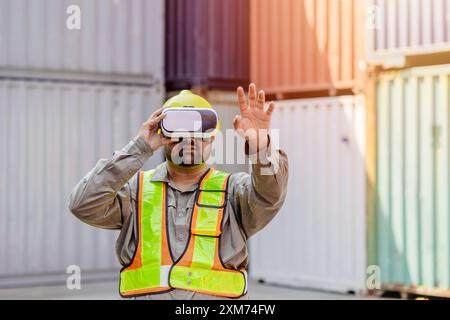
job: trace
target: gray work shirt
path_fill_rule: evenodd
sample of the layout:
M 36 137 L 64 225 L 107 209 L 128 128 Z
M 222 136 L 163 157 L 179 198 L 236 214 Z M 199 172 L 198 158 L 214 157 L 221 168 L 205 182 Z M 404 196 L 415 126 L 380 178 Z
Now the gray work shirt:
M 120 233 L 116 243 L 116 252 L 119 262 L 124 266 L 129 264 L 135 252 L 136 244 L 137 225 L 135 219 L 136 201 L 137 173 L 153 153 L 143 138 L 138 138 L 133 140 L 120 151 L 115 152 L 111 160 L 100 160 L 97 164 L 78 184 L 70 195 L 69 206 L 72 213 L 83 222 L 96 227 L 107 229 L 119 229 Z M 280 209 L 286 196 L 288 175 L 288 163 L 286 153 L 277 149 L 278 163 L 276 170 L 274 165 L 269 166 L 273 174 L 261 174 L 262 165 L 256 163 L 252 165 L 252 174 L 242 173 L 232 174 L 229 179 L 229 189 L 222 228 L 220 254 L 225 266 L 229 268 L 247 268 L 248 262 L 247 240 L 271 221 Z M 168 226 L 171 251 L 175 260 L 183 253 L 188 239 L 190 216 L 192 212 L 197 185 L 193 185 L 189 190 L 180 191 L 170 180 L 165 164 L 158 167 L 152 179 L 154 181 L 167 182 L 168 212 Z M 174 290 L 168 293 L 147 296 L 143 298 L 158 299 L 216 299 L 217 297 L 181 290 Z M 243 299 L 249 298 L 246 294 Z

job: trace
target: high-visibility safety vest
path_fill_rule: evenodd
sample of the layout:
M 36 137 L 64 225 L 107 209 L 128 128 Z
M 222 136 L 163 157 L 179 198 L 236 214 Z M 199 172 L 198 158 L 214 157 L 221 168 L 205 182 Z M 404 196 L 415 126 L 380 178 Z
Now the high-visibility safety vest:
M 138 242 L 135 254 L 130 264 L 122 269 L 120 275 L 120 293 L 122 297 L 129 297 L 167 292 L 176 289 L 181 289 L 211 295 L 233 298 L 243 297 L 247 290 L 247 275 L 244 269 L 239 270 L 226 268 L 220 256 L 220 238 L 226 199 L 229 174 L 211 168 L 203 177 L 196 192 L 194 208 L 190 220 L 190 227 L 189 238 L 184 252 L 177 261 L 173 261 L 170 250 L 168 233 L 167 186 L 166 182 L 155 182 L 151 180 L 155 170 L 139 173 L 137 220 L 138 226 Z

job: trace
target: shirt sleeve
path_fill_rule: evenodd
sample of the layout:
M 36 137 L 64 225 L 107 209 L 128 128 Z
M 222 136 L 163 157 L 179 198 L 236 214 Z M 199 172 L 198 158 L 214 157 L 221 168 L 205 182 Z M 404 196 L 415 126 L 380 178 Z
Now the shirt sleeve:
M 132 197 L 131 190 L 136 190 L 130 185 L 137 182 L 136 174 L 152 154 L 152 152 L 150 148 L 143 138 L 136 138 L 131 141 L 121 150 L 114 153 L 112 158 L 108 160 L 104 159 L 100 160 L 92 170 L 79 182 L 70 195 L 68 205 L 71 212 L 80 220 L 90 225 L 106 229 L 121 229 L 123 222 L 132 211 Z
M 234 174 L 230 177 L 233 191 L 231 195 L 231 200 L 234 207 L 239 216 L 245 235 L 249 238 L 262 229 L 273 219 L 280 210 L 286 197 L 288 180 L 288 161 L 286 153 L 281 150 L 275 150 L 264 164 L 257 162 L 252 165 L 252 174 L 240 173 Z

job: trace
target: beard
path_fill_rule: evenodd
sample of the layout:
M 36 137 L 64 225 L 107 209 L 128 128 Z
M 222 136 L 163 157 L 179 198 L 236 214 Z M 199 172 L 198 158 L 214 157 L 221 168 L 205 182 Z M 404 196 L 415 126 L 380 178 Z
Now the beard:
M 165 153 L 166 159 L 179 166 L 184 167 L 194 167 L 204 163 L 209 156 L 210 152 L 210 146 L 208 146 L 203 149 L 201 143 L 191 143 L 182 141 L 171 148 L 165 146 Z

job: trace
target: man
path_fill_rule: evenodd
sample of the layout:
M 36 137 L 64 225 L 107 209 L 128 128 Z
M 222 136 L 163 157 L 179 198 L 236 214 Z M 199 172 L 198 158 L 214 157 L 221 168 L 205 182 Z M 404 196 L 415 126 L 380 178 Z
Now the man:
M 70 197 L 69 207 L 73 214 L 87 224 L 106 229 L 121 229 L 116 245 L 116 252 L 122 266 L 119 291 L 122 297 L 141 297 L 155 299 L 200 299 L 247 298 L 247 273 L 248 257 L 247 240 L 271 221 L 282 206 L 287 191 L 288 165 L 286 154 L 278 149 L 270 154 L 270 139 L 267 133 L 270 127 L 271 116 L 275 106 L 273 101 L 265 111 L 265 95 L 262 90 L 257 94 L 255 84 L 250 84 L 248 102 L 242 87 L 237 90 L 241 114 L 234 118 L 234 127 L 246 141 L 246 154 L 253 158 L 252 174 L 240 173 L 230 175 L 211 168 L 206 164 L 214 137 L 204 138 L 169 139 L 161 130 L 169 111 L 197 109 L 206 111 L 213 109 L 206 100 L 186 90 L 169 100 L 142 125 L 137 136 L 110 160 L 101 160 L 76 187 Z M 159 147 L 163 147 L 167 161 L 153 170 L 137 173 Z

